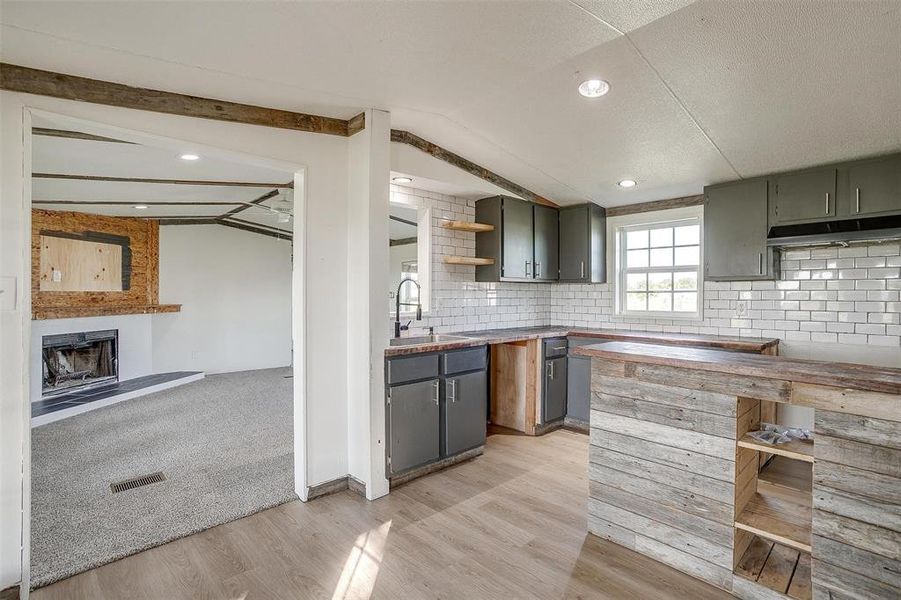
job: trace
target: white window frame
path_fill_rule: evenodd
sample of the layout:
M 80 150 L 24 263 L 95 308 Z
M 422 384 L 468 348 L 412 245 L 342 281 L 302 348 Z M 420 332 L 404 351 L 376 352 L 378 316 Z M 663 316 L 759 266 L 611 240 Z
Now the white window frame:
M 620 226 L 616 228 L 616 288 L 615 292 L 616 306 L 616 314 L 624 317 L 699 321 L 703 320 L 703 290 L 704 286 L 703 277 L 704 252 L 703 223 L 701 216 L 687 218 L 639 223 Z M 627 255 L 626 234 L 631 231 L 650 230 L 684 226 L 696 224 L 699 228 L 699 265 L 636 268 L 630 272 L 652 273 L 697 270 L 697 311 L 692 312 L 672 311 L 639 311 L 626 309 L 626 276 L 629 271 L 625 268 Z
M 395 194 L 393 190 L 389 195 L 389 204 L 417 209 L 417 282 L 420 286 L 420 299 L 423 315 L 429 314 L 431 308 L 432 284 L 432 206 L 430 201 L 426 198 L 411 195 L 406 191 Z M 415 316 L 415 308 L 401 306 L 401 318 Z M 396 316 L 394 311 L 395 299 L 390 299 L 389 318 L 394 319 Z

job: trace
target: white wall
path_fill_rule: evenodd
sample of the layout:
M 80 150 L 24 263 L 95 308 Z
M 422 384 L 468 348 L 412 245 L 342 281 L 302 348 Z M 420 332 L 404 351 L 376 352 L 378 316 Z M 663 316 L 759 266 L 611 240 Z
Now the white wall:
M 182 304 L 181 312 L 153 315 L 153 371 L 158 372 L 193 370 L 216 373 L 286 366 L 291 364 L 292 331 L 291 326 L 291 242 L 218 225 L 193 225 L 189 226 L 161 226 L 160 231 L 160 303 Z
M 0 281 L 15 281 L 15 309 L 0 311 L 0 521 L 0 588 L 15 584 L 27 571 L 29 556 L 22 557 L 22 509 L 30 500 L 22 475 L 23 460 L 28 456 L 30 432 L 25 410 L 30 394 L 24 367 L 30 339 L 30 303 L 29 240 L 30 214 L 25 200 L 29 195 L 30 148 L 25 147 L 24 125 L 28 107 L 111 126 L 110 137 L 127 135 L 116 127 L 160 137 L 159 144 L 179 150 L 170 140 L 184 140 L 197 152 L 240 161 L 257 156 L 280 169 L 302 164 L 306 169 L 294 198 L 306 200 L 295 220 L 305 224 L 306 238 L 294 252 L 304 260 L 294 270 L 294 311 L 303 310 L 292 322 L 295 332 L 305 329 L 307 352 L 294 352 L 305 364 L 295 365 L 295 386 L 299 386 L 298 369 L 306 374 L 306 389 L 295 387 L 295 419 L 303 429 L 295 439 L 296 486 L 300 488 L 347 475 L 347 299 L 348 217 L 347 212 L 348 138 L 166 115 L 0 91 L 0 272 Z M 384 164 L 385 182 L 387 187 L 388 165 Z
M 42 372 L 42 362 L 41 353 L 43 336 L 50 335 L 114 329 L 118 331 L 119 380 L 125 380 L 148 375 L 154 372 L 152 341 L 152 315 L 122 315 L 112 316 L 41 320 L 32 322 L 30 352 L 30 396 L 32 401 L 41 400 Z

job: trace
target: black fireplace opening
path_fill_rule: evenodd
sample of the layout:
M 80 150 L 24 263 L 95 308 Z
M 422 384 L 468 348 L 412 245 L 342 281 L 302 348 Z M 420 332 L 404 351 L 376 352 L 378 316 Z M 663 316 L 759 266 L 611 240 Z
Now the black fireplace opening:
M 118 330 L 97 331 L 43 336 L 42 345 L 42 397 L 50 397 L 58 394 L 118 381 Z

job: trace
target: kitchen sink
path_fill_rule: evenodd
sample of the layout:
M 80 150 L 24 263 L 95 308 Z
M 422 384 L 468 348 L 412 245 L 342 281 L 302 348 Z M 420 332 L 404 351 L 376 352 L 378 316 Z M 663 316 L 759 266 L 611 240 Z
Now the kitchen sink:
M 461 336 L 434 334 L 433 335 L 417 336 L 396 338 L 390 339 L 390 346 L 402 346 L 417 345 L 439 343 L 449 343 L 472 340 L 472 338 Z

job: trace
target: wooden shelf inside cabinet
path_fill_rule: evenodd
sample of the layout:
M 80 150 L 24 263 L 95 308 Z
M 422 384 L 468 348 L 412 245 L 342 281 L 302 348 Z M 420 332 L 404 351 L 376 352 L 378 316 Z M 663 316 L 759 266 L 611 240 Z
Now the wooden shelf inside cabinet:
M 802 600 L 811 600 L 811 581 L 810 554 L 755 536 L 735 569 L 736 577 L 733 581 L 733 589 L 743 597 L 768 598 L 775 597 Z
M 775 456 L 758 472 L 758 481 L 764 481 L 771 484 L 788 488 L 807 493 L 812 495 L 812 464 L 792 459 L 782 456 Z
M 492 258 L 466 257 L 462 256 L 444 256 L 442 262 L 446 264 L 478 266 L 491 265 L 496 261 Z
M 798 440 L 794 440 L 784 444 L 769 444 L 763 443 L 755 439 L 746 433 L 737 443 L 738 446 L 758 451 L 787 457 L 793 459 L 811 463 L 813 462 L 813 441 Z
M 495 225 L 455 220 L 443 221 L 441 225 L 444 228 L 453 230 L 471 232 L 486 232 L 495 231 Z
M 755 534 L 766 539 L 809 553 L 811 549 L 811 496 L 810 492 L 775 485 L 763 480 L 758 480 L 756 492 L 736 519 L 735 527 Z

